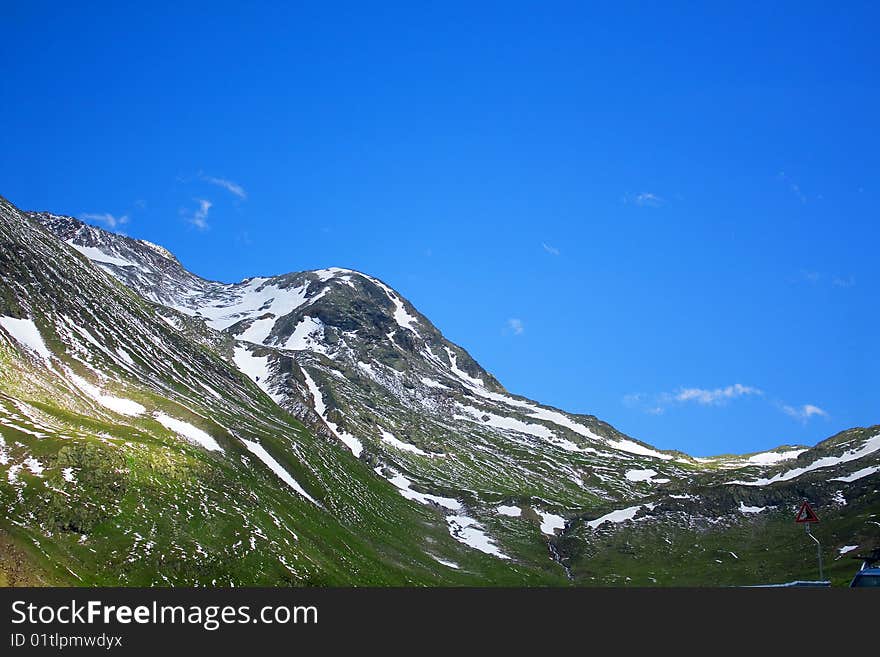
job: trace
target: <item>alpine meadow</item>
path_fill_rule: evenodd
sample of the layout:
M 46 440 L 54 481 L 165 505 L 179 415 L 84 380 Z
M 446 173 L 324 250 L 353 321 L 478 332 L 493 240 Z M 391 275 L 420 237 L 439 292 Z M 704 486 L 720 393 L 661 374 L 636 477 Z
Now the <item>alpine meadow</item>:
M 791 522 L 802 499 L 809 499 L 820 516 L 827 553 L 835 557 L 879 541 L 880 426 L 849 428 L 815 445 L 784 445 L 762 453 L 698 458 L 648 445 L 593 416 L 568 413 L 512 393 L 390 285 L 366 273 L 336 268 L 218 283 L 193 274 L 164 247 L 111 232 L 71 217 L 25 211 L 0 198 L 0 583 L 10 585 L 234 586 L 425 585 L 573 586 L 612 585 L 663 586 L 760 584 L 780 578 L 815 580 L 815 557 Z M 834 584 L 846 584 L 853 574 L 851 559 L 830 558 L 825 570 Z

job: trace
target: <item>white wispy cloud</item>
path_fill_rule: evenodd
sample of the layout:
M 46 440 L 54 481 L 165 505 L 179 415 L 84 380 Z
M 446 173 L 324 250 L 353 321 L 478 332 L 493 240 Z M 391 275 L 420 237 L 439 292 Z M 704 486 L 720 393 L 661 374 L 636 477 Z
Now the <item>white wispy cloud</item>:
M 767 404 L 774 406 L 787 415 L 803 423 L 818 417 L 826 418 L 830 417 L 828 412 L 815 404 L 805 404 L 800 406 L 790 405 L 778 400 L 767 399 L 762 389 L 737 383 L 725 387 L 713 388 L 681 387 L 674 392 L 648 393 L 640 392 L 623 395 L 622 401 L 625 406 L 636 409 L 651 415 L 662 415 L 671 407 L 693 404 L 708 407 L 725 405 L 736 399 L 750 397 L 764 398 Z
M 782 404 L 779 406 L 783 412 L 792 417 L 804 423 L 813 417 L 830 417 L 826 410 L 812 404 L 807 404 L 800 406 L 794 406 Z
M 200 172 L 199 177 L 201 180 L 210 184 L 218 186 L 225 189 L 229 192 L 243 200 L 247 198 L 247 194 L 242 186 L 230 180 L 222 178 L 207 175 Z
M 736 383 L 722 388 L 709 389 L 695 388 L 682 388 L 675 394 L 674 399 L 680 402 L 688 402 L 692 401 L 704 405 L 715 405 L 722 404 L 732 399 L 745 396 L 754 395 L 758 396 L 763 395 L 763 391 L 757 388 Z
M 200 206 L 190 215 L 185 209 L 181 209 L 181 213 L 189 223 L 193 225 L 200 230 L 206 230 L 209 226 L 207 222 L 207 218 L 210 210 L 213 204 L 210 200 L 204 199 L 194 199 Z
M 630 195 L 628 194 L 623 197 L 623 202 L 626 204 L 632 203 L 641 207 L 660 207 L 666 203 L 666 199 L 657 194 L 650 192 L 642 192 L 635 195 Z
M 644 192 L 637 195 L 635 199 L 636 204 L 641 206 L 656 207 L 662 205 L 665 201 L 663 198 L 653 193 L 648 192 Z
M 645 208 L 658 208 L 662 205 L 666 205 L 666 198 L 652 192 L 641 192 L 637 194 L 624 194 L 621 200 L 625 205 L 633 204 Z
M 855 277 L 851 275 L 846 276 L 842 275 L 831 275 L 822 272 L 805 269 L 801 269 L 798 275 L 795 279 L 790 279 L 795 282 L 802 281 L 815 285 L 822 283 L 826 285 L 830 282 L 831 286 L 839 288 L 846 288 L 853 287 L 856 283 Z
M 714 388 L 683 387 L 673 392 L 665 392 L 650 394 L 641 392 L 628 394 L 623 397 L 623 403 L 627 406 L 640 409 L 647 413 L 654 415 L 661 415 L 671 406 L 693 403 L 705 406 L 719 406 L 739 398 L 753 396 L 759 397 L 764 395 L 763 391 L 756 387 L 736 383 L 724 387 Z
M 512 331 L 514 335 L 522 335 L 525 329 L 524 324 L 522 320 L 517 318 L 510 318 L 507 322 L 507 328 Z
M 637 194 L 624 194 L 621 199 L 622 203 L 627 204 L 633 204 L 642 207 L 649 207 L 656 208 L 665 205 L 668 200 L 664 197 L 652 192 L 642 192 Z
M 542 243 L 542 247 L 544 251 L 551 255 L 556 256 L 560 256 L 560 250 L 557 248 L 547 244 L 548 243 Z
M 114 229 L 129 222 L 129 217 L 125 215 L 117 217 L 109 213 L 84 213 L 80 215 L 81 220 L 94 221 L 105 224 L 109 229 Z

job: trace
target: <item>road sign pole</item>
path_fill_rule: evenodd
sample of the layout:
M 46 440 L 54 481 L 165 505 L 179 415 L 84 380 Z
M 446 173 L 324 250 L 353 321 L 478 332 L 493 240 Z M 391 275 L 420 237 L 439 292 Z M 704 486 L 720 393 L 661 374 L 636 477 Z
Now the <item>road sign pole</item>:
M 819 519 L 810 505 L 808 501 L 804 500 L 801 505 L 796 515 L 795 522 L 804 524 L 806 533 L 817 545 L 817 552 L 820 580 L 824 582 L 824 574 L 821 548 L 821 544 L 811 532 L 810 525 L 814 522 L 819 522 Z
M 811 533 L 810 526 L 811 523 L 804 523 L 805 525 L 806 534 L 816 543 L 817 547 L 817 552 L 819 571 L 820 581 L 824 581 L 823 564 L 821 548 L 821 545 L 818 539 Z

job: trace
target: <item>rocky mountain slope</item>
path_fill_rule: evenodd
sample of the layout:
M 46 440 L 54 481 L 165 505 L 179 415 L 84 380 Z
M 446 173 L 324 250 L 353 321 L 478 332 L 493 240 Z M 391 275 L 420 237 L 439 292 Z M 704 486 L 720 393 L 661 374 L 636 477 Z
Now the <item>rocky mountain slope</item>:
M 809 498 L 820 514 L 831 574 L 843 581 L 853 568 L 842 556 L 852 546 L 870 547 L 879 536 L 880 427 L 851 429 L 813 447 L 784 447 L 762 454 L 704 459 L 653 449 L 592 416 L 572 415 L 507 392 L 501 384 L 387 284 L 360 272 L 336 268 L 223 284 L 195 276 L 164 248 L 51 214 L 23 213 L 4 200 L 0 204 L 0 502 L 0 529 L 32 573 L 48 582 L 148 584 L 176 583 L 583 584 L 728 584 L 815 577 L 814 554 L 791 521 L 801 498 Z

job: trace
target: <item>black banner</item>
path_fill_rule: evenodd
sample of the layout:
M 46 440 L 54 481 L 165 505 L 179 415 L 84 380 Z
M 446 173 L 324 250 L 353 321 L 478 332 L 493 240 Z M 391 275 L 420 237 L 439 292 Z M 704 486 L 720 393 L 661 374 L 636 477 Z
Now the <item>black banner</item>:
M 597 647 L 596 642 L 630 648 L 640 645 L 657 649 L 668 643 L 686 645 L 700 641 L 721 642 L 727 647 L 775 638 L 784 640 L 788 648 L 801 644 L 815 647 L 817 639 L 834 637 L 850 648 L 868 640 L 880 600 L 875 592 L 840 589 L 785 590 L 731 589 L 119 589 L 11 589 L 0 590 L 3 634 L 0 640 L 1 655 L 53 654 L 86 651 L 90 654 L 137 654 L 165 649 L 178 650 L 252 650 L 256 647 L 287 646 L 299 653 L 304 647 L 346 645 L 353 640 L 373 643 L 394 653 L 414 651 L 432 644 L 443 651 L 469 653 L 478 646 L 525 645 L 555 649 L 568 644 Z

